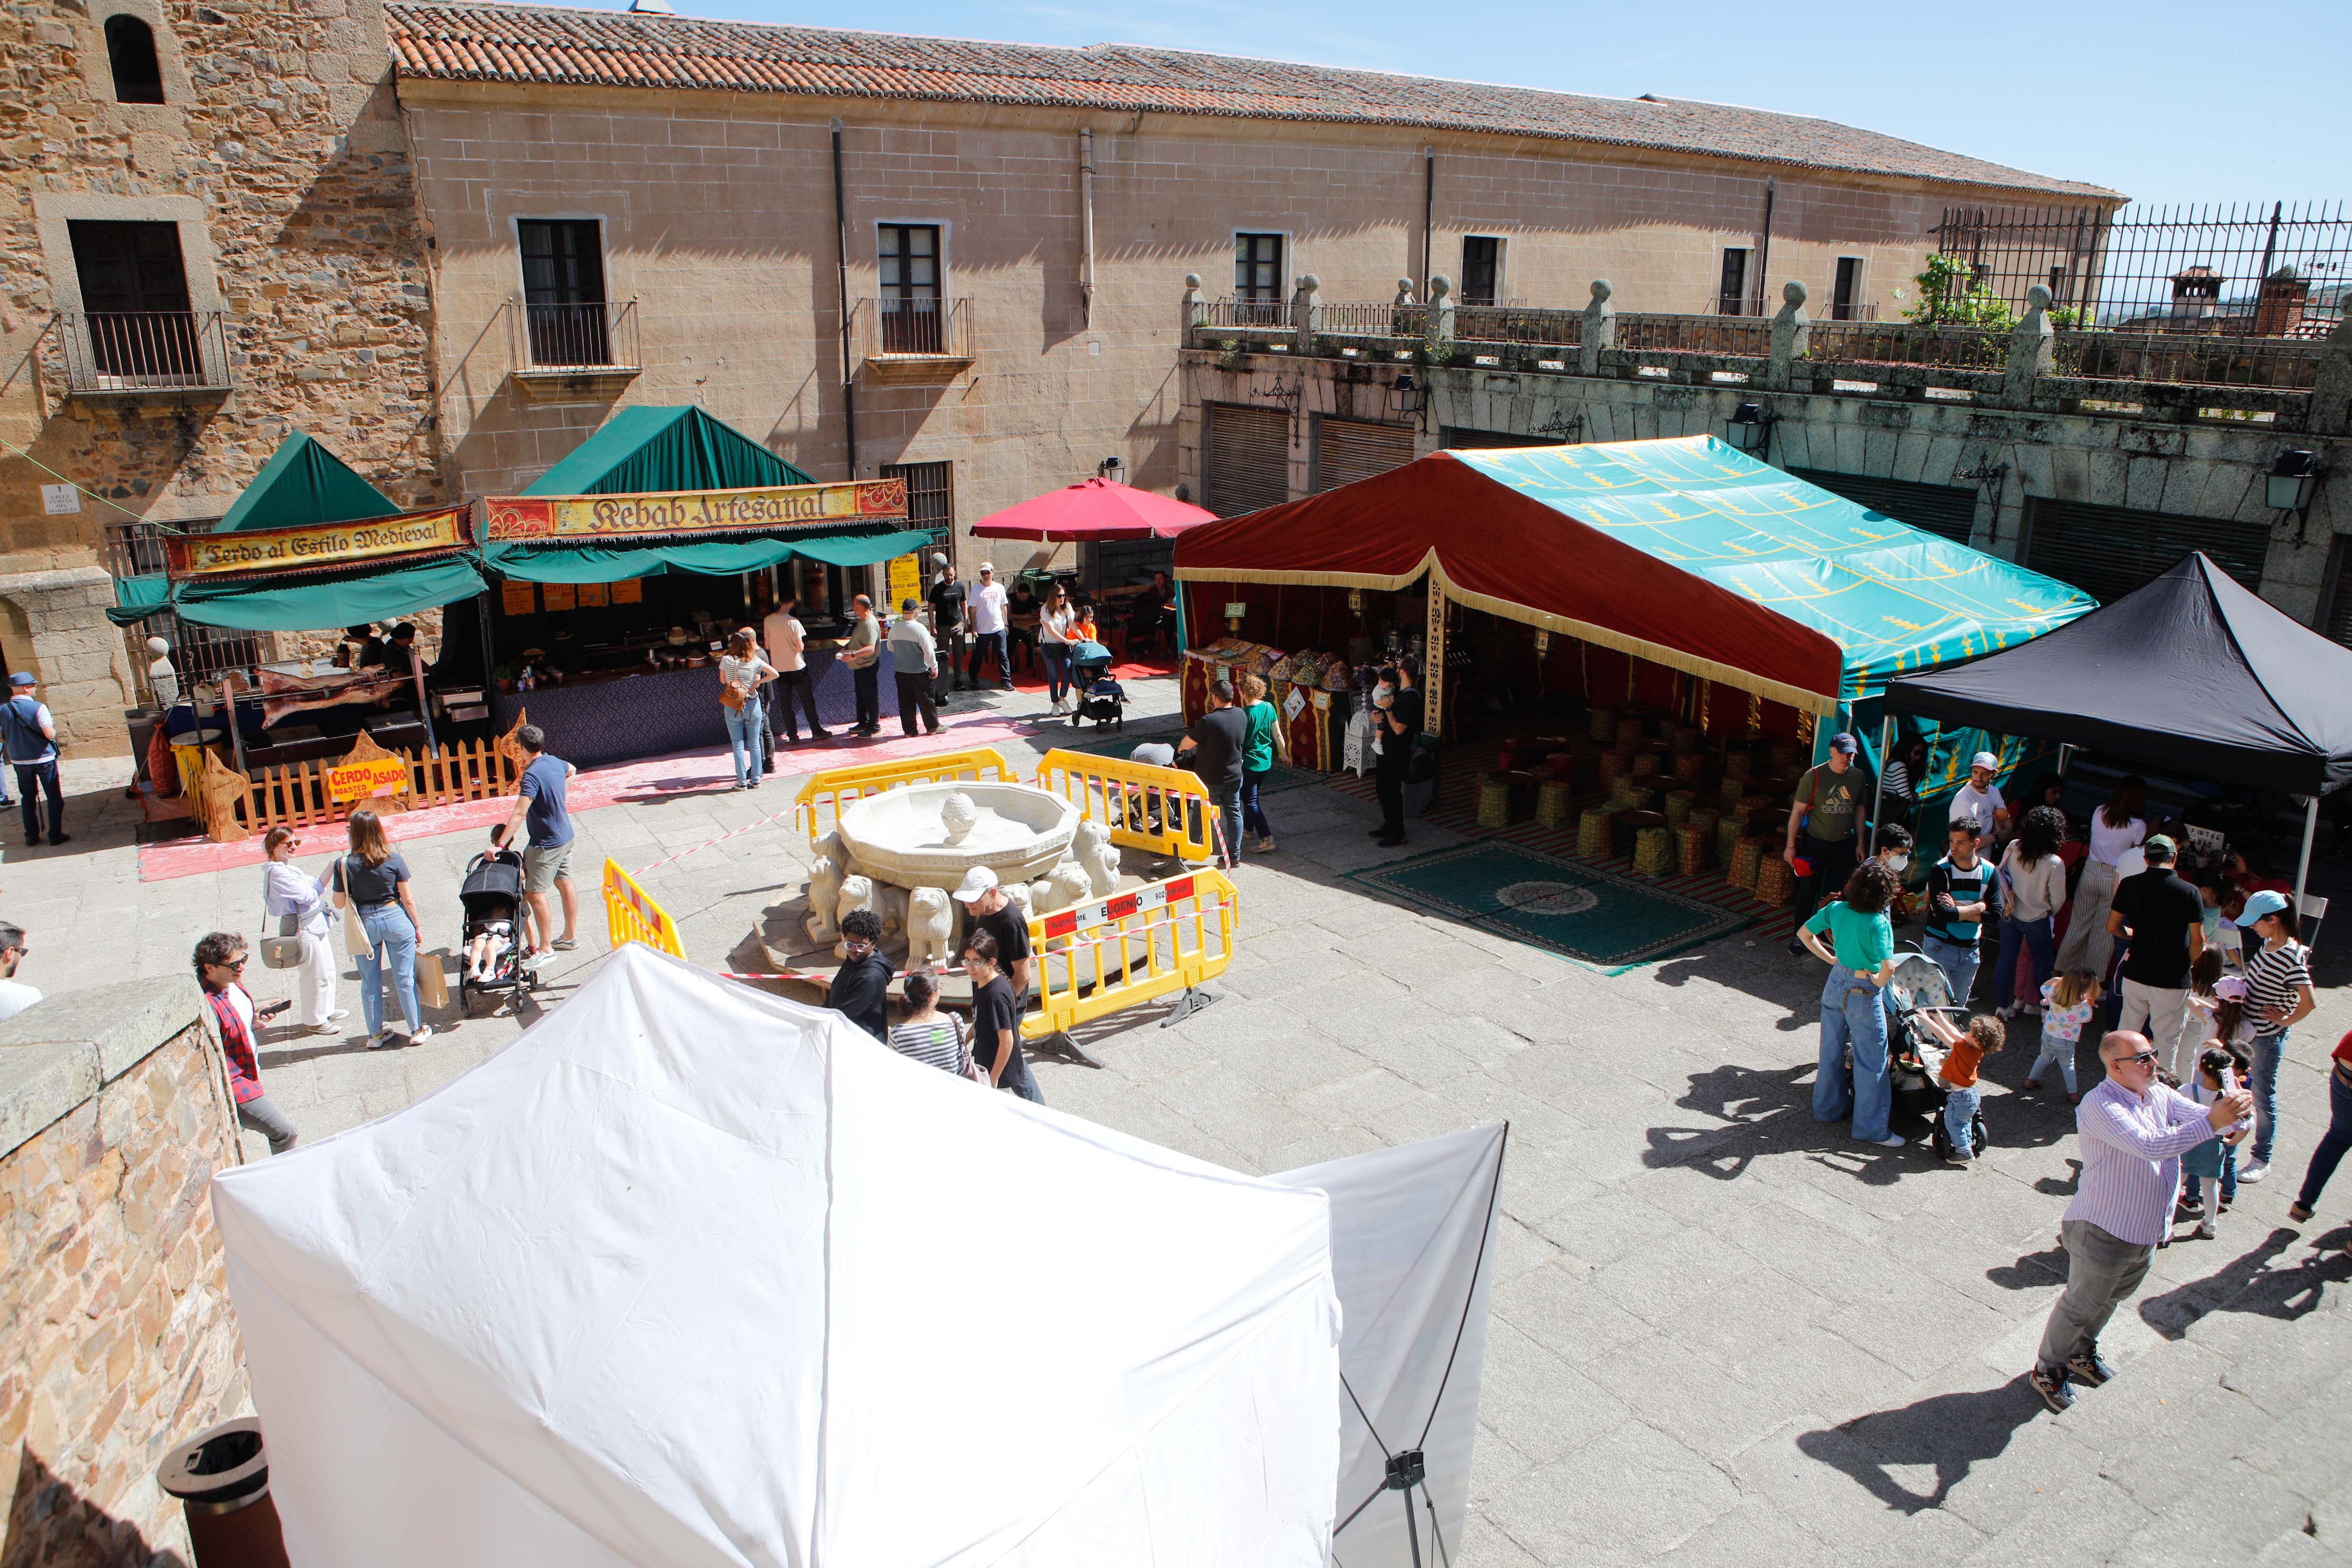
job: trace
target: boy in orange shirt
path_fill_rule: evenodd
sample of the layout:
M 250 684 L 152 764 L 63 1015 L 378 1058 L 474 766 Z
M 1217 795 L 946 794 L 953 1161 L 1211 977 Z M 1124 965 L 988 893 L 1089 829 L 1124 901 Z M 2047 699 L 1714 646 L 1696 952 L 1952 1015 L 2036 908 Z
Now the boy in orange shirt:
M 1980 1101 L 1979 1068 L 1983 1058 L 2002 1049 L 2005 1043 L 2005 1025 L 1994 1016 L 1980 1014 L 1971 1016 L 1964 1027 L 1953 1025 L 1942 1013 L 1924 1012 L 1916 1015 L 1946 1049 L 1941 1063 L 1927 1062 L 1938 1085 L 1947 1091 L 1943 1113 L 1950 1151 L 1946 1163 L 1967 1168 L 1974 1160 L 1973 1124 Z

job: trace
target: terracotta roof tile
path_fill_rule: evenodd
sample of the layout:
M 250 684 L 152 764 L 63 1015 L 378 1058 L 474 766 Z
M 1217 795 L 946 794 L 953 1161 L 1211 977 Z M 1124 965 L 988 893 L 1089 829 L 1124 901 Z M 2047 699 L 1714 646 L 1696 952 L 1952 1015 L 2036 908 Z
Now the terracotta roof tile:
M 385 8 L 396 68 L 404 77 L 649 88 L 692 88 L 1387 125 L 1543 137 L 2058 195 L 2118 200 L 2116 192 L 1999 165 L 1823 120 L 1683 100 L 1622 100 L 1109 44 L 1075 49 L 514 5 L 429 4 L 395 0 Z

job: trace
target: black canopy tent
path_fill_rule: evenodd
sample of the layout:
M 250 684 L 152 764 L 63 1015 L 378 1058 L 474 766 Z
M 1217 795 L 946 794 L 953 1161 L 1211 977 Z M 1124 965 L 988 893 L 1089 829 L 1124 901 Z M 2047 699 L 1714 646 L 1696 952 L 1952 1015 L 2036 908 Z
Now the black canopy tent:
M 2275 789 L 2305 798 L 2307 813 L 2295 883 L 2299 908 L 2305 887 L 2320 797 L 2352 781 L 2352 651 L 2294 620 L 2230 577 L 2203 553 L 2192 553 L 2158 579 L 2117 601 L 2011 649 L 1888 683 L 1886 723 L 1898 712 L 2095 749 L 2190 775 Z

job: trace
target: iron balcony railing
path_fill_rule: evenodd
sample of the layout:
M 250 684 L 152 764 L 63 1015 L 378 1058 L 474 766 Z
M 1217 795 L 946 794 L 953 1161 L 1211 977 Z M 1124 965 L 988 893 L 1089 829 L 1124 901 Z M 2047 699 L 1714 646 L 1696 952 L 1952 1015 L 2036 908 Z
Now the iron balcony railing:
M 63 312 L 58 318 L 69 392 L 79 395 L 178 391 L 226 391 L 231 384 L 222 310 L 173 312 Z
M 2296 339 L 2088 331 L 2057 332 L 2053 348 L 2053 374 L 2099 380 L 2307 391 L 2314 389 L 2325 346 L 2320 341 Z
M 1576 310 L 1513 305 L 1462 306 L 1454 312 L 1454 329 L 1457 339 L 1474 343 L 1498 343 L 1541 347 L 1575 348 L 1581 342 L 1582 313 Z
M 1922 325 L 1916 323 L 1863 323 L 1842 321 L 1815 321 L 1810 327 L 1807 357 L 1815 361 L 1861 364 L 1900 365 L 1997 373 L 2006 370 L 2009 352 L 2009 333 L 1998 330 Z
M 1203 303 L 1202 327 L 1249 330 L 1288 330 L 1293 324 L 1293 306 L 1288 299 L 1246 299 L 1231 297 Z M 1360 319 L 1369 323 L 1382 319 L 1370 313 L 1393 311 L 1392 305 L 1346 306 L 1346 310 L 1365 312 Z M 1379 329 L 1368 324 L 1360 331 L 1373 331 Z
M 974 357 L 971 313 L 967 300 L 892 295 L 862 299 L 857 307 L 864 357 L 870 359 L 971 359 Z
M 527 304 L 523 307 L 530 367 L 541 371 L 635 369 L 639 364 L 636 300 L 558 304 Z
M 1770 319 L 1748 316 L 1654 314 L 1621 312 L 1615 317 L 1617 348 L 1640 353 L 1674 353 L 1719 356 L 1766 358 L 1770 353 Z

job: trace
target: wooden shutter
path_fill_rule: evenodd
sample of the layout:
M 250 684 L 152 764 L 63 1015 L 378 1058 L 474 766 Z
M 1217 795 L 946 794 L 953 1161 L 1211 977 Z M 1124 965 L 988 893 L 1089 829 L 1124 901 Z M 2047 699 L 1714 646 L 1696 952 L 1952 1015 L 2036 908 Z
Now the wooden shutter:
M 1393 469 L 1414 459 L 1414 426 L 1318 416 L 1315 423 L 1312 491 L 1320 493 Z
M 2259 590 L 2269 542 L 2268 525 L 2035 498 L 2029 502 L 2027 564 L 2034 570 L 2075 585 L 2105 605 L 2126 595 L 2169 570 L 2192 551 L 2202 551 L 2234 579 L 2251 590 Z
M 1211 403 L 1203 406 L 1206 427 L 1205 505 L 1221 517 L 1234 517 L 1288 501 L 1289 415 L 1284 409 Z
M 1963 543 L 1969 541 L 1975 517 L 1978 493 L 1974 489 L 1843 474 L 1816 469 L 1790 468 L 1788 471 L 1794 477 L 1869 508 L 1905 524 Z

